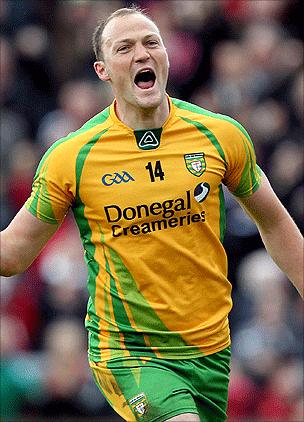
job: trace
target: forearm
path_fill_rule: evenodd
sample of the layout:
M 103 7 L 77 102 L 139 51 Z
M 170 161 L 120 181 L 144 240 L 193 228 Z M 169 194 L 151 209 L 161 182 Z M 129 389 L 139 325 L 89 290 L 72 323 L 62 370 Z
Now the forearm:
M 259 231 L 265 246 L 268 252 L 274 261 L 286 275 L 303 298 L 304 286 L 303 274 L 304 266 L 303 254 L 304 250 L 304 244 L 303 237 L 295 224 L 289 215 L 287 213 L 266 230 L 262 225 L 258 224 Z
M 17 245 L 17 240 L 13 239 L 6 229 L 0 233 L 0 272 L 1 276 L 7 277 L 23 272 L 27 268 L 27 264 L 24 261 L 23 257 L 19 255 L 18 251 L 15 245 Z

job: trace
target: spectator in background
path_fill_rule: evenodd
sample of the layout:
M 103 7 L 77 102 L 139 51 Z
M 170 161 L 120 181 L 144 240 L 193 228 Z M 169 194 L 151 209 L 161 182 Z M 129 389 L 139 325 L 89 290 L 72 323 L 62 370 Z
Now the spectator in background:
M 49 324 L 44 334 L 43 352 L 26 353 L 28 342 L 24 328 L 17 318 L 2 317 L 1 342 L 1 390 L 0 394 L 1 400 L 1 420 L 12 420 L 20 415 L 29 416 L 56 417 L 81 416 L 97 416 L 102 412 L 106 416 L 110 413 L 108 405 L 101 400 L 88 371 L 86 363 L 86 343 L 81 321 L 68 318 L 59 318 Z
M 299 404 L 303 402 L 303 394 L 301 378 L 302 373 L 303 339 L 301 324 L 294 326 L 291 322 L 288 308 L 286 290 L 288 286 L 284 275 L 263 250 L 257 250 L 245 256 L 238 267 L 238 278 L 239 294 L 235 306 L 239 307 L 241 302 L 246 305 L 238 321 L 233 321 L 236 325 L 233 336 L 233 351 L 235 372 L 232 370 L 232 378 L 230 386 L 231 400 L 228 412 L 229 417 L 233 420 L 244 419 L 291 421 L 303 420 L 303 407 L 301 413 Z M 286 377 L 286 386 L 282 385 L 284 373 Z M 295 319 L 301 320 L 300 309 Z
M 16 60 L 13 47 L 10 41 L 5 36 L 0 36 L 0 66 L 1 70 L 0 75 L 0 94 L 1 116 L 0 124 L 1 134 L 1 147 L 2 163 L 1 170 L 6 171 L 8 170 L 7 163 L 10 153 L 10 149 L 14 143 L 20 139 L 29 137 L 29 128 L 25 117 L 12 100 L 14 94 L 16 79 Z
M 82 416 L 86 416 L 91 413 L 91 400 L 87 395 L 91 389 L 85 387 L 89 385 L 89 376 L 85 362 L 86 358 L 86 342 L 80 321 L 69 318 L 62 318 L 58 318 L 49 324 L 45 331 L 44 346 L 45 354 L 44 369 L 43 373 L 45 394 L 40 406 L 39 412 L 43 416 L 53 417 L 57 416 L 64 417 L 76 415 Z M 99 409 L 98 404 L 95 404 L 95 409 Z
M 102 90 L 98 90 L 96 84 L 88 80 L 72 80 L 63 84 L 58 94 L 58 100 L 59 108 L 50 112 L 45 115 L 38 126 L 37 139 L 40 144 L 43 152 L 55 141 L 63 137 L 67 134 L 75 130 L 91 117 L 95 115 L 112 101 L 112 96 L 106 84 Z
M 42 385 L 43 385 L 41 372 L 42 368 L 32 354 L 26 352 L 29 345 L 29 339 L 25 327 L 17 317 L 14 318 L 1 314 L 1 354 L 0 375 L 1 387 L 0 391 L 1 405 L 1 419 L 6 420 L 6 418 L 14 418 L 22 414 L 26 403 L 30 403 L 31 401 L 37 405 L 43 396 Z

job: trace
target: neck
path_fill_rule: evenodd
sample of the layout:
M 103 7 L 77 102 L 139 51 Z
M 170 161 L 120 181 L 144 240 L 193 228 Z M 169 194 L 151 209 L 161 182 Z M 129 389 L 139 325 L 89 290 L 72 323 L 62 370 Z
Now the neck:
M 134 107 L 130 104 L 122 104 L 117 101 L 115 103 L 115 109 L 117 117 L 126 125 L 134 130 L 158 128 L 162 126 L 168 117 L 170 112 L 168 99 L 165 97 L 161 104 L 157 107 L 153 108 L 144 108 Z

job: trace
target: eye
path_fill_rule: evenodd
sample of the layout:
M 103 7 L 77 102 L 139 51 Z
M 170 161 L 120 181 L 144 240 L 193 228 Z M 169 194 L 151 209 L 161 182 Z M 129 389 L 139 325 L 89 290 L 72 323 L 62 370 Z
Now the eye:
M 119 52 L 123 53 L 128 51 L 130 47 L 129 45 L 124 45 L 120 46 L 117 50 L 117 52 Z
M 157 46 L 158 46 L 159 42 L 158 44 L 158 41 L 154 40 L 149 40 L 148 42 L 147 40 L 147 45 L 152 47 Z

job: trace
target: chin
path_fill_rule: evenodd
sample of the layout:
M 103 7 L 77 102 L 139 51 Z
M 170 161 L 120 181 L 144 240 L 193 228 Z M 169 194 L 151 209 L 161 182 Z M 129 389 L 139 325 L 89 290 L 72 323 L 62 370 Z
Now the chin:
M 140 107 L 148 109 L 155 108 L 156 108 L 160 106 L 165 96 L 163 93 L 163 96 L 160 92 L 156 93 L 151 93 L 153 92 L 147 93 L 143 92 L 143 95 L 139 96 L 137 96 L 136 101 L 137 99 L 137 103 Z

